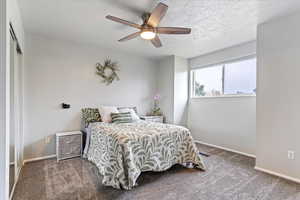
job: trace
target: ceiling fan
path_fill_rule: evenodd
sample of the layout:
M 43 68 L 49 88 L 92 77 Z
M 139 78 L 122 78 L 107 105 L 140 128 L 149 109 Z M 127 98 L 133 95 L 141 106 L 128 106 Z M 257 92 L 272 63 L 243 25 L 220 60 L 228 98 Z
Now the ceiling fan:
M 158 36 L 158 34 L 188 34 L 192 33 L 190 28 L 172 27 L 158 27 L 159 24 L 162 19 L 165 15 L 167 11 L 168 7 L 166 4 L 160 3 L 155 7 L 155 8 L 152 13 L 144 13 L 142 16 L 143 24 L 141 25 L 125 20 L 109 15 L 106 16 L 107 19 L 123 24 L 139 29 L 139 31 L 131 34 L 117 41 L 121 42 L 133 39 L 139 36 L 140 35 L 143 39 L 150 40 L 154 46 L 158 48 L 162 46 L 162 44 Z

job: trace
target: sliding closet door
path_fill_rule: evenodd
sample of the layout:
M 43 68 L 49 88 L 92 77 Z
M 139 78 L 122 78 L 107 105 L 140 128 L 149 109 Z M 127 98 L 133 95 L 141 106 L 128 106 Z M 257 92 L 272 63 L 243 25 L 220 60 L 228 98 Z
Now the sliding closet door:
M 9 191 L 11 195 L 11 193 L 15 182 L 16 170 L 15 164 L 16 156 L 15 158 L 16 150 L 15 152 L 16 147 L 15 143 L 16 137 L 15 139 L 15 134 L 14 111 L 14 55 L 15 49 L 14 45 L 14 40 L 11 36 L 10 41 L 10 134 L 9 139 L 10 137 L 9 152 L 9 159 L 10 157 L 9 166 Z
M 23 164 L 23 146 L 24 142 L 23 131 L 23 54 L 19 52 L 18 51 L 17 57 L 16 59 L 18 64 L 16 65 L 18 66 L 17 70 L 17 74 L 16 74 L 18 82 L 17 87 L 18 87 L 17 92 L 18 90 L 18 139 L 19 137 L 18 141 L 17 146 L 18 144 L 17 156 L 17 160 L 18 170 L 20 171 Z
M 18 59 L 17 44 L 15 40 L 14 45 L 14 72 L 13 76 L 14 98 L 14 103 L 13 101 L 14 107 L 14 118 L 15 142 L 15 172 L 16 176 L 15 177 L 17 178 L 20 166 L 19 165 L 19 150 L 20 152 L 19 145 L 20 136 L 19 117 L 19 110 L 20 112 L 19 105 L 19 88 L 18 84 L 19 80 L 18 74 L 19 68 L 18 63 Z
M 16 151 L 16 155 L 15 153 L 16 161 L 16 174 L 19 174 L 22 164 L 22 157 L 23 151 L 22 146 L 23 142 L 22 125 L 22 96 L 22 77 L 20 71 L 21 73 L 22 61 L 22 54 L 17 49 L 16 41 L 15 43 L 14 62 L 14 95 L 15 123 L 15 133 L 16 141 L 15 139 Z
M 17 181 L 20 170 L 22 166 L 23 158 L 23 126 L 22 119 L 23 111 L 22 113 L 23 103 L 23 85 L 22 66 L 23 60 L 22 56 L 21 51 L 18 47 L 17 39 L 15 37 L 12 30 L 11 32 L 10 47 L 10 153 L 10 172 L 9 176 L 10 186 L 10 193 L 13 192 L 13 188 Z

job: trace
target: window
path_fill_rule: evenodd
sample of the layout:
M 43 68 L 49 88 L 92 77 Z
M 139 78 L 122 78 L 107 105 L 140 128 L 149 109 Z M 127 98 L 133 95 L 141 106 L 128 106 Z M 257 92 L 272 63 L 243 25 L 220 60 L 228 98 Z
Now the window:
M 256 58 L 248 58 L 233 62 L 221 64 L 199 69 L 191 70 L 192 84 L 192 97 L 213 96 L 239 95 L 255 95 L 256 91 Z

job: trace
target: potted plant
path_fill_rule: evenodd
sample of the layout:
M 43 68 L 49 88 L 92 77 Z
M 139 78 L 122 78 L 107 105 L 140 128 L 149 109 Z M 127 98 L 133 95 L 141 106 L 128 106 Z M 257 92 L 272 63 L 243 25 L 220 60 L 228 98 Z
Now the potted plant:
M 157 95 L 154 95 L 153 99 L 154 103 L 154 106 L 150 114 L 150 115 L 155 116 L 162 116 L 162 114 L 161 110 L 159 106 L 160 95 L 159 94 L 155 94 Z

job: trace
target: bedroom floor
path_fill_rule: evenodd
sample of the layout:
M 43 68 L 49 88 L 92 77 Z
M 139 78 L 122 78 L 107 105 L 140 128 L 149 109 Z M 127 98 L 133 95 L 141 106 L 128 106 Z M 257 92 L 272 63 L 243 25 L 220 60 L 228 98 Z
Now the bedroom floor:
M 62 161 L 57 163 L 55 159 L 33 162 L 25 165 L 15 191 L 14 200 L 42 200 L 46 199 L 57 200 L 111 200 L 115 199 L 120 200 L 151 200 L 155 199 L 164 200 L 182 199 L 191 200 L 300 200 L 300 185 L 289 181 L 262 173 L 253 169 L 255 163 L 254 159 L 237 154 L 202 145 L 197 145 L 202 152 L 208 152 L 211 156 L 207 158 L 203 156 L 207 169 L 205 172 L 193 169 L 187 169 L 177 165 L 165 172 L 147 172 L 142 174 L 139 178 L 139 186 L 130 191 L 124 191 L 106 187 L 101 184 L 101 179 L 95 166 L 87 161 L 79 158 Z

